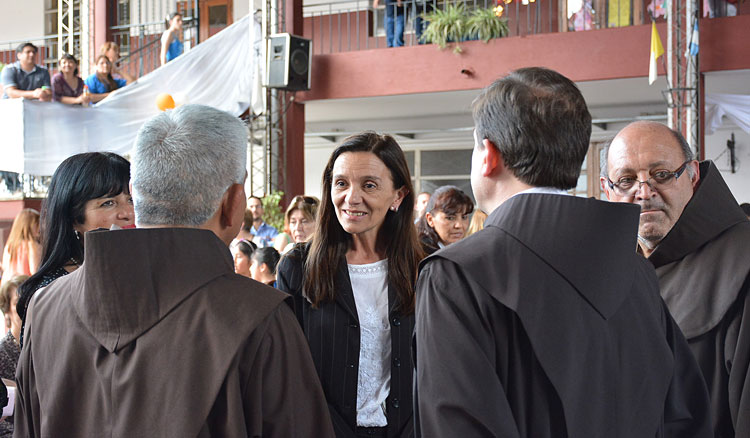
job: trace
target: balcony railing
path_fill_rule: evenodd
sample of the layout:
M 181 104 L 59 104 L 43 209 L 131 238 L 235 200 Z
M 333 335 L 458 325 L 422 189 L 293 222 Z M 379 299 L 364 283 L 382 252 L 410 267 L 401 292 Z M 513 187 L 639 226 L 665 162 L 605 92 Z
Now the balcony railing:
M 48 35 L 41 37 L 19 40 L 4 41 L 0 42 L 0 61 L 4 64 L 11 64 L 17 61 L 16 50 L 19 45 L 30 42 L 37 46 L 39 50 L 36 63 L 42 65 L 52 72 L 52 70 L 57 68 L 58 61 L 57 50 L 57 35 Z
M 657 21 L 665 21 L 663 11 L 667 0 L 403 0 L 401 9 L 394 3 L 388 4 L 383 0 L 378 8 L 374 8 L 370 0 L 323 0 L 318 2 L 314 1 L 303 6 L 304 26 L 304 36 L 313 40 L 314 54 L 325 54 L 387 47 L 385 24 L 386 18 L 386 8 L 390 8 L 391 15 L 403 14 L 405 23 L 403 35 L 403 45 L 409 46 L 424 44 L 418 37 L 417 18 L 432 10 L 444 10 L 450 4 L 463 3 L 468 11 L 478 8 L 489 8 L 502 7 L 502 18 L 507 20 L 508 36 L 521 36 L 546 33 L 584 31 L 644 24 L 650 21 L 650 14 L 656 15 Z M 744 1 L 728 14 L 726 5 L 711 13 L 710 17 L 749 13 L 750 3 Z
M 139 77 L 149 73 L 160 66 L 161 36 L 165 29 L 163 21 L 116 26 L 111 26 L 113 41 L 119 45 L 121 57 L 118 63 L 120 70 L 124 71 L 135 77 Z M 191 17 L 183 17 L 183 41 L 186 51 L 197 44 L 197 21 Z

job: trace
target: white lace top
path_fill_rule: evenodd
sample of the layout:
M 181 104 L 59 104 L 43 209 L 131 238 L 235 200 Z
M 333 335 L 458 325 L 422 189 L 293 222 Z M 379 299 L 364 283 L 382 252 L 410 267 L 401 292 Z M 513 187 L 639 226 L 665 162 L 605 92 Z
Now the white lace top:
M 386 426 L 385 402 L 389 394 L 391 374 L 390 366 L 391 358 L 391 338 L 388 311 L 387 259 L 375 263 L 363 265 L 348 265 L 348 269 L 359 320 L 360 332 L 360 347 L 357 398 L 357 425 L 363 427 L 379 427 Z

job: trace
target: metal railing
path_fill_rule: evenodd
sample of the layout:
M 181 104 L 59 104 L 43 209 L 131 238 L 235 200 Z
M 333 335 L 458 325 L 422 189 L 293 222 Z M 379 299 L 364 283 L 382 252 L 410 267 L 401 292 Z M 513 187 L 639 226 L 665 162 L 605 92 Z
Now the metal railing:
M 165 29 L 163 21 L 114 26 L 110 27 L 113 40 L 120 48 L 121 57 L 117 67 L 135 77 L 139 77 L 149 73 L 160 66 L 161 36 Z M 184 34 L 190 37 L 183 40 L 186 51 L 198 43 L 197 21 L 190 17 L 183 17 L 183 28 Z
M 402 45 L 411 46 L 425 43 L 420 37 L 428 25 L 427 21 L 423 19 L 424 14 L 439 10 L 445 11 L 446 7 L 457 2 L 449 0 L 403 0 L 400 7 L 395 3 L 386 4 L 386 0 L 382 0 L 379 8 L 374 8 L 369 0 L 339 0 L 335 1 L 304 4 L 303 12 L 305 37 L 313 39 L 314 54 L 320 54 L 371 49 Z M 509 4 L 501 3 L 504 9 L 502 18 L 507 20 L 508 36 L 524 35 L 557 32 L 559 27 L 558 8 L 558 0 L 536 0 L 525 5 L 519 0 L 515 0 Z M 496 0 L 463 0 L 467 13 L 479 8 L 493 9 L 497 6 Z M 392 16 L 394 32 L 388 32 L 386 27 Z M 394 34 L 389 42 L 388 33 Z M 403 32 L 398 31 L 403 22 Z
M 389 42 L 386 27 L 387 18 L 394 17 L 394 35 L 403 36 L 403 45 L 412 46 L 425 43 L 419 37 L 429 23 L 423 20 L 424 14 L 440 10 L 445 11 L 448 6 L 463 3 L 467 13 L 479 8 L 502 8 L 502 18 L 506 20 L 509 37 L 548 33 L 582 31 L 644 24 L 649 22 L 647 4 L 637 9 L 632 6 L 636 3 L 617 0 L 499 0 L 403 0 L 400 7 L 394 2 L 386 5 L 387 0 L 380 0 L 379 8 L 373 8 L 372 0 L 324 0 L 319 2 L 306 3 L 303 8 L 304 26 L 304 36 L 313 40 L 314 54 L 322 54 L 380 48 L 396 45 Z M 401 19 L 404 24 L 402 33 L 396 29 Z
M 51 75 L 53 70 L 57 68 L 58 60 L 59 59 L 57 47 L 58 47 L 57 34 L 20 40 L 0 41 L 0 62 L 6 65 L 11 64 L 17 61 L 16 50 L 19 45 L 30 42 L 37 46 L 39 50 L 37 54 L 37 64 L 41 65 L 48 69 Z

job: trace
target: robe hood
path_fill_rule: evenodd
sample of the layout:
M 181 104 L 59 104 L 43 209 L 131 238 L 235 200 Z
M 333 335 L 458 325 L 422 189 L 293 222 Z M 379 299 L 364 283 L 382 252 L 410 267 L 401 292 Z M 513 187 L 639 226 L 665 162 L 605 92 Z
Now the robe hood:
M 709 161 L 700 162 L 700 183 L 678 220 L 652 253 L 649 259 L 656 268 L 680 259 L 695 251 L 728 229 L 736 225 L 748 222 L 747 217 L 737 203 L 734 197 L 713 162 Z
M 737 298 L 744 282 L 750 273 L 750 258 L 747 254 L 747 246 L 750 242 L 750 224 L 716 167 L 711 161 L 705 161 L 700 164 L 700 183 L 677 222 L 656 248 L 648 259 L 656 269 L 663 298 L 686 338 L 691 339 L 707 332 L 717 326 Z
M 92 231 L 85 234 L 85 264 L 67 277 L 72 290 L 73 308 L 83 324 L 100 344 L 110 352 L 114 352 L 129 344 L 156 324 L 183 301 L 204 285 L 217 278 L 234 272 L 231 255 L 226 245 L 211 231 L 185 228 Z
M 626 295 L 622 291 L 629 291 L 637 267 L 634 259 L 631 255 L 637 245 L 637 230 L 639 219 L 639 206 L 609 203 L 597 200 L 563 195 L 529 193 L 512 197 L 492 212 L 485 222 L 485 227 L 499 227 L 526 246 L 568 281 L 595 310 L 606 320 L 613 315 Z M 607 275 L 591 275 L 592 272 L 605 273 Z M 576 257 L 569 257 L 574 248 Z

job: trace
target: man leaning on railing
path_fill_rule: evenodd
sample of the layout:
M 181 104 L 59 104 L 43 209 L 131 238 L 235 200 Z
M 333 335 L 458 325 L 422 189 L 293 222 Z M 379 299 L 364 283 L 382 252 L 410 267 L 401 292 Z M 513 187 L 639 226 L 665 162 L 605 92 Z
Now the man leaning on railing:
M 45 68 L 36 64 L 36 59 L 38 48 L 29 41 L 20 45 L 16 50 L 17 62 L 3 68 L 0 78 L 4 90 L 3 99 L 16 98 L 37 99 L 41 101 L 50 101 L 52 97 L 50 86 L 50 78 L 49 71 Z

